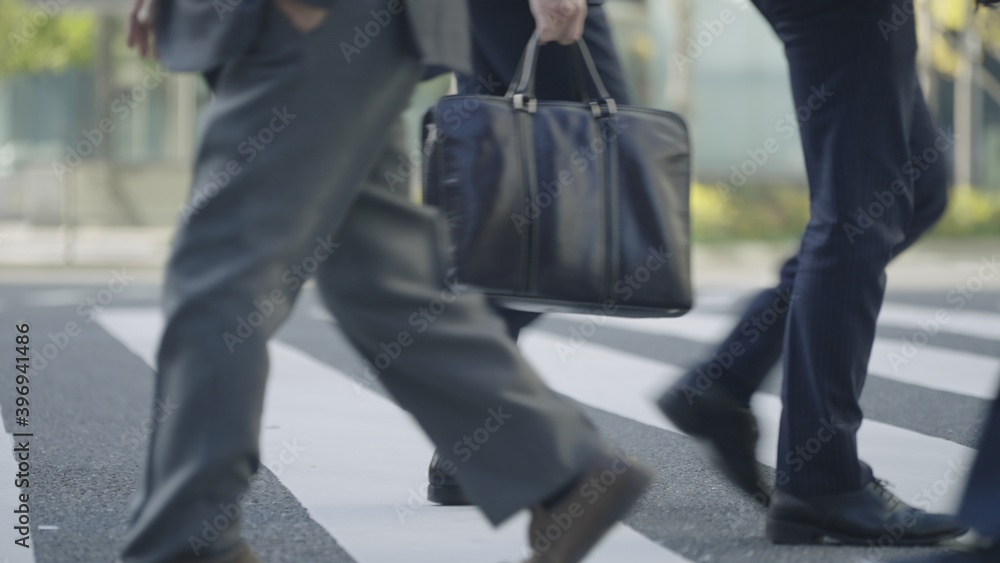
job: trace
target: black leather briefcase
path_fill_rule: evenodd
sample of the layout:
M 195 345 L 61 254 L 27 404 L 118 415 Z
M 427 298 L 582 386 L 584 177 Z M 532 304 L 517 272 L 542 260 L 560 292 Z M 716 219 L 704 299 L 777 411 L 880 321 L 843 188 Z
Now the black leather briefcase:
M 440 208 L 448 220 L 458 280 L 477 287 L 507 307 L 524 310 L 612 314 L 618 316 L 657 317 L 682 315 L 691 308 L 689 200 L 690 164 L 687 128 L 679 115 L 663 111 L 617 105 L 608 94 L 583 41 L 577 42 L 593 88 L 582 87 L 581 102 L 537 100 L 534 96 L 534 75 L 539 43 L 533 35 L 526 48 L 515 82 L 505 96 L 458 95 L 442 97 L 424 118 L 424 203 Z

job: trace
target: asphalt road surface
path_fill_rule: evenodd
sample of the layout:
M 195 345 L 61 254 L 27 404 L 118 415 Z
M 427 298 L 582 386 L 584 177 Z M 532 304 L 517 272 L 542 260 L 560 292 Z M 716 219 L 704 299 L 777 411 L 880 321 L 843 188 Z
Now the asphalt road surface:
M 408 416 L 386 399 L 382 390 L 364 376 L 363 365 L 321 307 L 315 292 L 307 287 L 294 314 L 271 345 L 271 372 L 261 441 L 263 466 L 245 506 L 244 536 L 268 563 L 438 563 L 515 562 L 524 554 L 526 515 L 492 531 L 474 509 L 433 507 L 423 497 L 431 446 Z M 0 562 L 112 562 L 121 543 L 151 420 L 170 405 L 152 405 L 152 360 L 161 324 L 157 286 L 132 281 L 126 286 L 110 275 L 106 283 L 60 285 L 0 284 L 0 409 L 6 434 L 29 432 L 29 487 L 15 489 L 15 442 L 0 453 Z M 604 563 L 703 562 L 823 562 L 888 561 L 920 550 L 832 546 L 773 546 L 763 536 L 764 510 L 729 486 L 703 461 L 697 444 L 671 427 L 652 406 L 649 399 L 705 355 L 732 325 L 748 292 L 718 287 L 700 294 L 697 310 L 681 319 L 639 321 L 553 315 L 526 332 L 519 345 L 555 389 L 581 402 L 602 430 L 628 453 L 659 470 L 660 477 L 627 519 L 588 561 Z M 882 317 L 862 403 L 867 417 L 858 439 L 863 457 L 903 500 L 951 511 L 961 494 L 988 402 L 1000 383 L 1000 293 L 975 283 L 959 298 L 951 290 L 890 293 Z M 23 427 L 16 419 L 15 323 L 29 324 L 32 352 L 45 354 L 29 381 L 30 416 Z M 753 403 L 763 428 L 758 457 L 769 477 L 776 457 L 779 376 L 775 373 Z M 19 495 L 29 493 L 29 550 L 16 545 Z

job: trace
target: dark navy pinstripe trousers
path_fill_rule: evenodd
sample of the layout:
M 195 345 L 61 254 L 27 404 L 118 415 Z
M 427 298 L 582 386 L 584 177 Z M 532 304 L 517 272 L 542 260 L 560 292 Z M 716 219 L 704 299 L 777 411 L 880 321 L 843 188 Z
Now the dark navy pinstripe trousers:
M 915 61 L 916 43 L 913 18 L 900 0 L 820 0 L 806 3 L 792 0 L 754 0 L 785 46 L 809 182 L 811 215 L 798 253 L 783 266 L 779 285 L 758 295 L 719 351 L 739 343 L 744 351 L 717 379 L 737 397 L 746 402 L 784 352 L 783 400 L 776 479 L 777 488 L 796 494 L 829 494 L 860 489 L 872 478 L 870 468 L 858 459 L 856 434 L 863 418 L 859 403 L 885 287 L 885 267 L 891 259 L 909 246 L 941 216 L 946 204 L 946 158 L 953 141 L 947 133 L 934 127 L 917 80 Z

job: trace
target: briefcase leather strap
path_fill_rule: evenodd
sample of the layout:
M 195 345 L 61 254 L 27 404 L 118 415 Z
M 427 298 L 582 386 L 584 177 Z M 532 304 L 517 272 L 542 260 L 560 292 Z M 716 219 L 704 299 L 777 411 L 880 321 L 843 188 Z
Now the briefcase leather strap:
M 517 79 L 511 83 L 505 95 L 519 109 L 523 108 L 532 111 L 528 106 L 535 98 L 535 72 L 540 46 L 537 31 L 534 31 L 527 44 L 514 74 Z M 594 88 L 597 94 L 597 99 L 592 98 L 585 89 L 581 89 L 580 96 L 580 102 L 591 102 L 592 107 L 602 105 L 615 109 L 609 113 L 614 113 L 617 107 L 606 87 L 598 71 L 586 42 L 581 37 L 575 44 L 578 49 Z

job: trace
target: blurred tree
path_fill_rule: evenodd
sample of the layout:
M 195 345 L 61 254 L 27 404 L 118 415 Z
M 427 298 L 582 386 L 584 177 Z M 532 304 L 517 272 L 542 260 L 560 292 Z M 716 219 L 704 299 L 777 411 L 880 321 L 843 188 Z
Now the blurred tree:
M 80 13 L 64 13 L 68 0 L 50 0 L 31 5 L 26 4 L 23 0 L 0 0 L 0 76 L 19 73 L 57 72 L 70 67 L 87 65 L 92 61 L 96 20 L 95 15 Z
M 926 0 L 929 5 L 929 10 L 935 32 L 932 39 L 933 58 L 935 69 L 944 75 L 953 77 L 958 70 L 959 62 L 963 55 L 963 38 L 967 29 L 971 29 L 982 43 L 983 48 L 1000 56 L 1000 9 L 975 8 L 975 0 Z
M 954 171 L 954 179 L 959 191 L 964 191 L 984 176 L 976 170 L 982 170 L 982 166 L 976 167 L 978 147 L 984 142 L 983 105 L 983 93 L 1000 105 L 1000 77 L 992 75 L 983 63 L 987 54 L 1000 58 L 1000 10 L 977 8 L 975 0 L 924 0 L 920 16 L 929 16 L 929 64 L 939 75 L 949 78 L 953 83 L 953 117 L 956 137 Z

